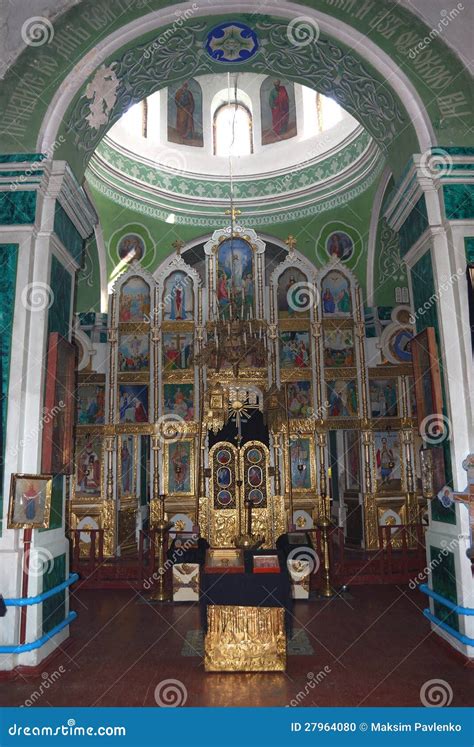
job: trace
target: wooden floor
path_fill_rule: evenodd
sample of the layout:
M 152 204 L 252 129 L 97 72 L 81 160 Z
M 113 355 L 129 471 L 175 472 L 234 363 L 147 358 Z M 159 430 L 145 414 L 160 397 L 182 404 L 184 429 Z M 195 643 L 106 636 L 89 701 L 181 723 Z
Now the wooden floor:
M 275 674 L 205 674 L 200 657 L 183 657 L 181 653 L 186 633 L 199 627 L 198 608 L 192 605 L 150 605 L 135 591 L 104 591 L 84 590 L 72 595 L 71 608 L 79 613 L 71 628 L 72 634 L 69 646 L 43 669 L 43 679 L 59 671 L 61 676 L 35 699 L 36 706 L 156 706 L 155 689 L 166 679 L 178 680 L 188 706 L 282 706 L 297 703 L 301 706 L 420 706 L 420 690 L 427 681 L 441 678 L 452 689 L 452 706 L 472 706 L 474 702 L 474 673 L 442 646 L 422 614 L 427 600 L 419 592 L 393 586 L 360 586 L 351 588 L 347 599 L 337 598 L 331 601 L 297 602 L 293 627 L 305 629 L 314 649 L 314 655 L 288 657 L 288 672 Z M 22 705 L 40 688 L 41 676 L 0 683 L 0 705 Z M 313 687 L 307 684 L 316 679 L 322 680 Z M 316 676 L 325 669 L 324 677 Z

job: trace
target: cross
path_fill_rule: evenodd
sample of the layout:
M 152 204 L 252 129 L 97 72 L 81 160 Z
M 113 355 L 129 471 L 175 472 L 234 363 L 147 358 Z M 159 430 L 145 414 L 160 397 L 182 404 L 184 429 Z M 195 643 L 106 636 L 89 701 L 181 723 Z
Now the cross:
M 183 248 L 185 244 L 186 243 L 179 239 L 177 239 L 172 243 L 172 247 L 176 250 L 177 255 L 180 256 L 181 249 Z
M 225 210 L 225 215 L 230 215 L 232 219 L 232 221 L 235 221 L 235 218 L 241 215 L 242 211 L 233 207 L 229 210 Z
M 289 248 L 290 255 L 291 254 L 293 254 L 296 248 L 296 240 L 294 236 L 290 234 L 287 238 L 285 242 L 285 243 Z

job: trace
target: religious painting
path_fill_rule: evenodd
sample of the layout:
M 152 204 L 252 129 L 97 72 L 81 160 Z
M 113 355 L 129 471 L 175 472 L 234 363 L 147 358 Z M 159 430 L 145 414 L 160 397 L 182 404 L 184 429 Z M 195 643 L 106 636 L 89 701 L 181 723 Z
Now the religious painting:
M 133 436 L 128 434 L 121 434 L 119 438 L 120 462 L 120 492 L 121 496 L 128 496 L 134 494 L 134 482 L 133 478 L 134 470 L 134 462 L 135 458 L 134 449 Z
M 76 467 L 75 488 L 75 492 L 76 496 L 86 496 L 92 498 L 101 498 L 102 448 L 102 436 L 97 434 L 81 433 L 76 438 L 75 463 Z
M 297 317 L 309 317 L 310 313 L 311 289 L 306 276 L 302 271 L 297 268 L 287 268 L 281 275 L 278 280 L 277 299 L 278 316 L 282 319 Z
M 163 316 L 165 320 L 180 321 L 193 320 L 194 316 L 193 310 L 194 300 L 193 286 L 192 277 L 181 271 L 175 271 L 166 280 L 164 284 L 163 299 Z
M 139 384 L 119 384 L 119 423 L 124 424 L 130 423 L 139 424 L 148 423 L 149 418 L 148 403 L 148 386 Z
M 337 380 L 331 380 L 327 382 L 328 416 L 333 417 L 358 417 L 358 402 L 357 383 L 353 380 L 347 380 L 339 379 Z
M 172 413 L 187 421 L 193 420 L 194 416 L 194 384 L 181 384 L 165 384 L 163 389 L 164 411 L 165 414 Z
M 294 331 L 289 331 L 280 333 L 280 365 L 282 369 L 301 368 L 308 368 L 310 364 L 310 349 L 309 332 L 305 331 L 300 332 Z
M 172 371 L 189 369 L 192 365 L 193 345 L 193 333 L 187 333 L 182 334 L 173 332 L 163 333 L 162 356 L 163 369 L 165 373 Z
M 8 528 L 21 528 L 28 529 L 49 527 L 52 489 L 52 475 L 11 474 L 8 520 Z
M 290 442 L 291 477 L 293 490 L 302 490 L 311 489 L 312 485 L 311 464 L 311 451 L 310 438 L 306 437 L 301 438 L 291 437 Z
M 355 430 L 346 430 L 344 433 L 344 455 L 345 477 L 345 489 L 349 491 L 359 491 L 361 488 L 361 456 L 360 441 L 361 435 L 359 431 Z
M 324 362 L 326 367 L 350 367 L 356 365 L 354 346 L 354 339 L 352 329 L 346 329 L 325 329 L 324 334 Z
M 326 250 L 330 258 L 331 257 L 336 257 L 343 261 L 347 261 L 352 257 L 354 250 L 354 243 L 351 237 L 346 232 L 340 231 L 335 231 L 328 236 L 326 243 Z
M 390 417 L 398 417 L 399 413 L 398 404 L 398 391 L 396 378 L 389 378 L 385 379 L 369 379 L 369 397 L 370 401 L 371 417 L 375 418 Z
M 271 77 L 267 77 L 262 83 L 260 90 L 262 145 L 266 145 L 293 137 L 297 134 L 297 129 L 294 84 L 288 80 Z
M 287 394 L 288 412 L 290 418 L 306 418 L 311 416 L 313 412 L 312 405 L 311 386 L 311 382 L 307 381 L 299 381 L 295 382 L 287 383 Z
M 420 434 L 424 438 L 429 438 L 431 443 L 440 442 L 443 438 L 445 427 L 443 416 L 443 404 L 438 352 L 434 327 L 428 327 L 413 338 L 411 343 L 416 399 L 416 408 Z
M 202 99 L 202 90 L 200 85 L 196 80 L 191 78 L 183 82 L 171 84 L 168 88 L 168 141 L 178 144 L 199 147 L 203 147 L 203 122 Z
M 127 263 L 134 261 L 139 261 L 143 258 L 145 251 L 145 245 L 142 237 L 134 233 L 129 233 L 122 237 L 118 243 L 117 252 L 120 259 L 121 260 Z
M 76 356 L 76 348 L 58 333 L 54 332 L 49 335 L 48 346 L 44 408 L 42 422 L 43 426 L 42 439 L 42 471 L 47 474 L 51 473 L 55 474 L 64 473 L 68 474 L 72 471 L 74 412 L 74 391 Z
M 220 314 L 225 317 L 238 315 L 242 318 L 252 318 L 254 313 L 253 250 L 248 242 L 238 237 L 224 240 L 219 246 L 218 253 L 217 284 L 217 296 Z
M 350 317 L 352 308 L 349 281 L 342 273 L 336 270 L 332 270 L 322 279 L 322 286 L 321 299 L 324 316 L 329 316 Z
M 105 421 L 105 384 L 79 384 L 77 388 L 77 425 L 102 425 Z
M 167 471 L 167 485 L 165 489 L 166 493 L 172 495 L 188 495 L 192 493 L 193 487 L 193 479 L 192 472 L 193 468 L 192 457 L 192 444 L 190 440 L 179 440 L 167 445 L 166 461 Z
M 145 333 L 137 333 L 133 334 L 125 334 L 120 336 L 118 351 L 118 368 L 120 372 L 131 372 L 148 371 L 150 363 L 149 350 L 149 336 Z
M 374 443 L 376 463 L 377 487 L 379 491 L 388 492 L 397 491 L 401 491 L 401 450 L 400 441 L 398 433 L 384 432 L 374 432 Z
M 124 283 L 121 289 L 119 305 L 119 321 L 124 323 L 131 322 L 141 322 L 149 320 L 150 308 L 150 289 L 147 283 L 140 277 L 134 276 Z

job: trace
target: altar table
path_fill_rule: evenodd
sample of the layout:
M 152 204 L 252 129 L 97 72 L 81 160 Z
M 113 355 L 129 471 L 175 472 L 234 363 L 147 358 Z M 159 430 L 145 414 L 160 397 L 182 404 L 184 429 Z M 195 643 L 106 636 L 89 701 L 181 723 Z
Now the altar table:
M 201 574 L 201 589 L 200 600 L 202 625 L 205 631 L 205 656 L 204 663 L 206 671 L 284 671 L 286 667 L 286 633 L 291 631 L 292 610 L 291 586 L 284 559 L 280 559 L 280 573 L 252 573 L 252 555 L 261 553 L 253 551 L 245 553 L 246 573 Z

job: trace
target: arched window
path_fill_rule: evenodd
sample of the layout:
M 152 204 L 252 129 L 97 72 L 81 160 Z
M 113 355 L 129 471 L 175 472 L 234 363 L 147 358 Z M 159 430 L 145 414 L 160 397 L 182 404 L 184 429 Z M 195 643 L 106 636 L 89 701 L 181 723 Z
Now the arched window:
M 252 154 L 253 149 L 252 117 L 248 108 L 243 104 L 239 102 L 229 104 L 222 104 L 216 111 L 214 115 L 214 154 L 218 156 L 240 156 Z
M 122 116 L 122 121 L 132 136 L 137 136 L 138 135 L 145 138 L 147 137 L 148 121 L 148 109 L 147 100 L 143 98 L 143 100 L 131 106 Z

